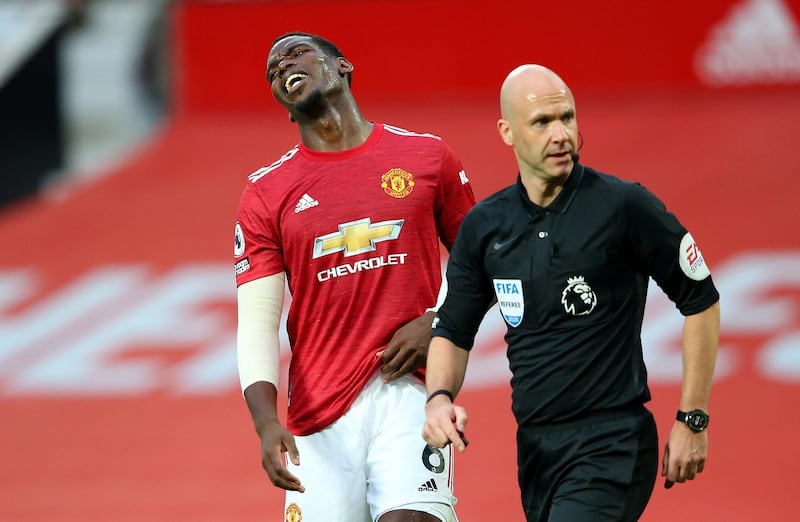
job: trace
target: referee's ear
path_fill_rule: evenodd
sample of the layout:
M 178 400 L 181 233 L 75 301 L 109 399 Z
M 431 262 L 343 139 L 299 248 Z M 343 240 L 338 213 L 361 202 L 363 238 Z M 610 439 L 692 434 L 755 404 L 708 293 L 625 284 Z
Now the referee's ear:
M 500 135 L 504 143 L 509 146 L 513 146 L 513 132 L 508 121 L 502 118 L 497 121 L 497 128 Z

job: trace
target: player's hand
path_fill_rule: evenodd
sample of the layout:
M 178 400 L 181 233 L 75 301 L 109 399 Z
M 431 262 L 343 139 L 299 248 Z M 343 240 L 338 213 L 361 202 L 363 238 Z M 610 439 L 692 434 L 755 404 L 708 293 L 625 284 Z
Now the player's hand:
M 707 455 L 708 436 L 706 431 L 694 433 L 684 423 L 676 422 L 672 429 L 664 451 L 661 474 L 665 479 L 664 487 L 669 489 L 676 483 L 682 483 L 688 480 L 694 480 L 697 474 L 702 472 L 705 466 Z
M 264 425 L 259 434 L 261 442 L 262 465 L 274 486 L 287 490 L 296 491 L 303 493 L 305 489 L 298 478 L 288 471 L 284 464 L 284 453 L 288 453 L 288 457 L 294 465 L 300 465 L 299 452 L 295 443 L 294 436 L 276 420 Z
M 414 371 L 424 366 L 431 337 L 431 325 L 435 316 L 435 312 L 428 312 L 402 326 L 395 333 L 385 349 L 375 354 L 380 357 L 382 363 L 381 370 L 384 375 L 384 382 L 389 382 Z
M 426 405 L 426 421 L 423 427 L 422 436 L 426 443 L 432 447 L 441 448 L 452 443 L 459 453 L 466 449 L 468 442 L 464 435 L 468 419 L 466 410 L 462 407 L 454 404 L 445 396 L 435 396 Z

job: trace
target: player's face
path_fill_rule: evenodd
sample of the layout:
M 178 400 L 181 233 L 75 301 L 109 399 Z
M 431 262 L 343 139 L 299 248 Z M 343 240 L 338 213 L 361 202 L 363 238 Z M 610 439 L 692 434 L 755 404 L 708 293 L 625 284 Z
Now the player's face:
M 512 117 L 508 120 L 501 120 L 498 125 L 503 140 L 513 147 L 520 163 L 520 167 L 529 173 L 546 180 L 554 180 L 568 176 L 574 165 L 574 156 L 577 150 L 578 130 L 574 100 L 569 92 L 558 91 L 543 95 L 526 95 L 520 100 Z
M 267 78 L 270 83 L 273 95 L 277 101 L 286 107 L 293 113 L 304 113 L 319 102 L 325 95 L 342 87 L 343 79 L 339 70 L 350 65 L 342 58 L 330 58 L 307 36 L 291 36 L 278 41 L 270 51 L 267 63 Z

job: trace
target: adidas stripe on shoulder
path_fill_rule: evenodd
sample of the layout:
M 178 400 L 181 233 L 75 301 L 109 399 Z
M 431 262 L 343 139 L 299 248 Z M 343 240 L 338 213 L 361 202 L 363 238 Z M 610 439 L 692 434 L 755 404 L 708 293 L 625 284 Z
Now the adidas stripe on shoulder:
M 251 183 L 255 183 L 264 176 L 278 168 L 293 157 L 299 152 L 299 146 L 296 146 L 284 154 L 276 161 L 267 167 L 263 167 L 250 174 L 248 178 Z
M 391 125 L 383 123 L 384 129 L 390 132 L 401 136 L 420 137 L 432 138 L 437 140 L 441 140 L 441 137 L 430 133 L 418 133 L 410 131 Z

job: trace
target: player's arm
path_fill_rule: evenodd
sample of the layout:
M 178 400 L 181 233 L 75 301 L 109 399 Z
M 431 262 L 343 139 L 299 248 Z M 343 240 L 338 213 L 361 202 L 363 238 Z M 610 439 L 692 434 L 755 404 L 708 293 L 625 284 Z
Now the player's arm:
M 435 447 L 442 447 L 452 442 L 458 451 L 463 451 L 467 445 L 463 435 L 468 420 L 466 410 L 453 402 L 463 383 L 469 358 L 469 351 L 458 346 L 447 338 L 435 336 L 431 339 L 426 366 L 426 384 L 428 400 L 426 404 L 426 420 L 423 430 L 423 437 L 428 444 Z
M 293 463 L 299 466 L 299 455 L 293 436 L 280 423 L 277 411 L 277 395 L 280 371 L 280 345 L 278 332 L 284 295 L 285 273 L 279 273 L 241 284 L 237 290 L 238 321 L 237 336 L 237 354 L 240 383 L 257 433 L 261 441 L 262 465 L 275 486 L 288 490 L 305 491 L 299 480 L 284 467 L 283 454 L 287 452 Z
M 432 307 L 427 309 L 424 314 L 404 325 L 396 331 L 385 349 L 376 355 L 382 358 L 382 366 L 381 370 L 384 374 L 384 382 L 389 382 L 425 366 L 431 335 L 432 324 L 438 309 L 444 301 L 447 291 L 447 279 L 443 276 L 436 304 Z
M 718 302 L 705 310 L 685 317 L 683 332 L 683 374 L 679 410 L 686 412 L 699 409 L 707 413 L 717 355 L 720 324 L 720 311 Z M 707 457 L 708 436 L 707 431 L 693 432 L 684 422 L 675 421 L 666 446 L 662 464 L 662 474 L 665 478 L 665 487 L 670 488 L 676 482 L 681 483 L 695 478 L 696 474 L 703 471 Z
M 437 230 L 442 244 L 450 251 L 453 245 L 464 217 L 475 204 L 476 199 L 464 168 L 460 161 L 448 145 L 442 142 L 442 152 L 440 174 L 434 206 L 434 215 L 436 220 Z
M 375 355 L 381 358 L 382 365 L 381 370 L 384 375 L 384 382 L 388 383 L 420 368 L 424 367 L 430 339 L 431 326 L 435 315 L 435 311 L 427 311 L 422 315 L 403 325 L 395 332 L 384 350 L 379 352 Z

